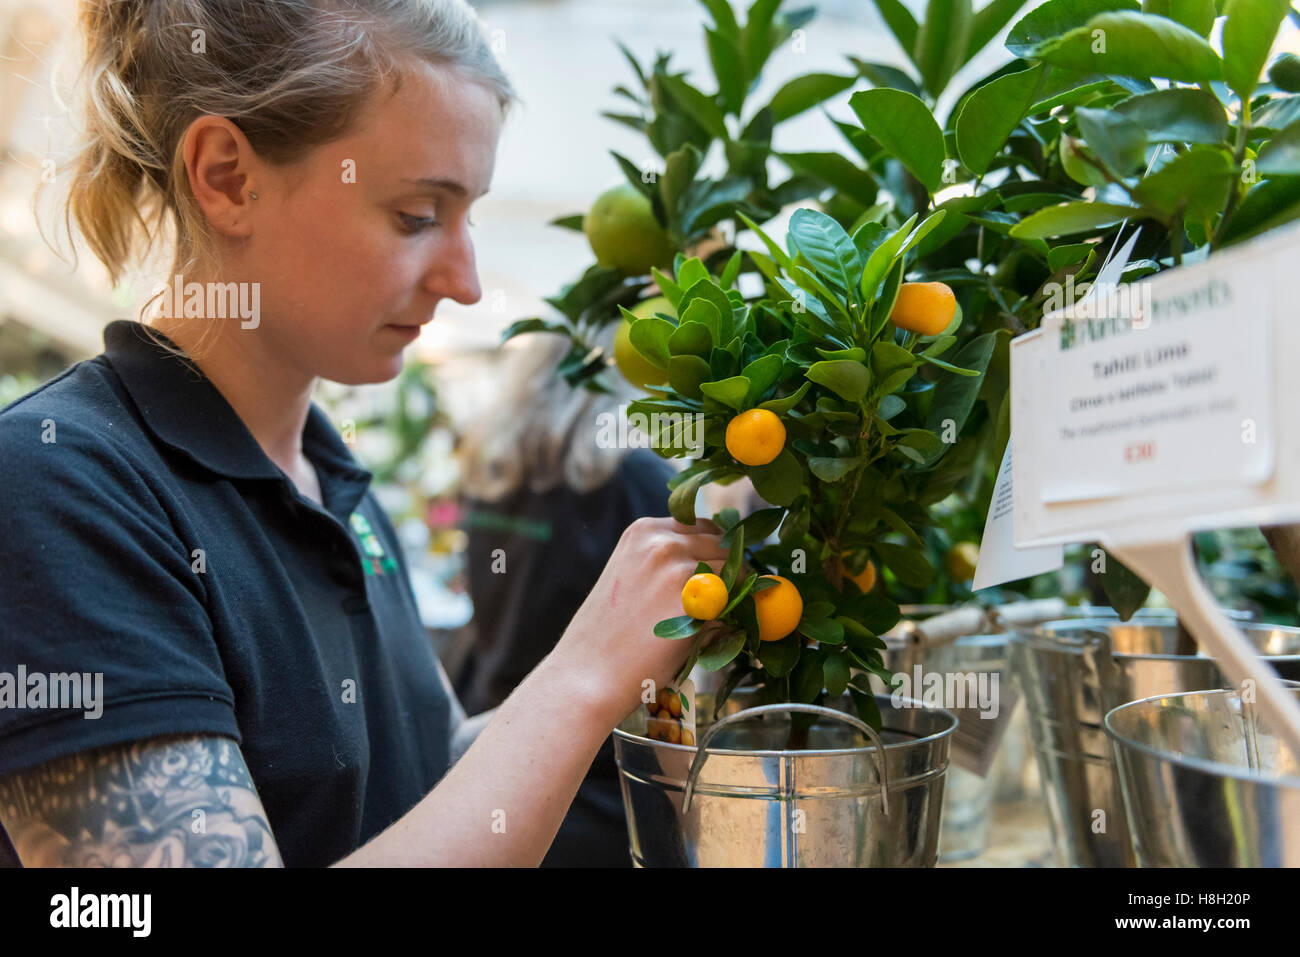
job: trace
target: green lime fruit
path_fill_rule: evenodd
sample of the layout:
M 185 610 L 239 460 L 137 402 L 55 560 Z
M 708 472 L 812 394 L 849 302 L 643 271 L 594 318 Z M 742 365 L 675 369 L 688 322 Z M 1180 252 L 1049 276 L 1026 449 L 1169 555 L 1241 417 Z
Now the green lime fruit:
M 1075 182 L 1085 186 L 1103 186 L 1107 181 L 1105 175 L 1084 157 L 1092 155 L 1081 140 L 1063 134 L 1060 139 L 1060 158 L 1064 171 Z
M 628 275 L 645 275 L 654 267 L 669 267 L 676 253 L 667 234 L 655 218 L 649 199 L 630 184 L 626 183 L 603 192 L 596 200 L 584 220 L 584 231 L 600 266 L 618 269 Z
M 631 321 L 623 318 L 614 337 L 614 358 L 619 371 L 631 385 L 644 390 L 651 384 L 661 384 L 667 380 L 667 374 L 642 356 L 630 342 Z M 662 295 L 638 303 L 629 310 L 639 318 L 651 317 L 658 313 L 676 316 L 671 303 Z

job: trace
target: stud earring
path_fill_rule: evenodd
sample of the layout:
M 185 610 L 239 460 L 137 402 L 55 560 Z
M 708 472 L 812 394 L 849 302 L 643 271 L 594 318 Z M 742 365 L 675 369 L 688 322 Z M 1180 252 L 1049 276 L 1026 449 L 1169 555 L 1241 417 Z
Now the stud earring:
M 260 199 L 257 193 L 250 191 L 250 197 L 254 200 Z

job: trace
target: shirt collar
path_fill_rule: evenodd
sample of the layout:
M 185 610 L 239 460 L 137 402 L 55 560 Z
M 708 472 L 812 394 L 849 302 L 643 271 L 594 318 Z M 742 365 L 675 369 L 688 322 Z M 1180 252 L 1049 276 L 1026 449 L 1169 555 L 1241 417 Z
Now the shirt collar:
M 282 470 L 272 462 L 219 390 L 189 358 L 171 353 L 158 340 L 179 349 L 165 334 L 136 321 L 118 320 L 109 323 L 104 330 L 105 356 L 118 375 L 148 427 L 159 439 L 210 471 L 231 479 L 257 479 L 288 480 Z M 323 411 L 313 402 L 310 406 L 303 434 L 303 451 L 320 474 L 327 507 L 344 521 L 367 490 L 373 473 L 359 466 Z

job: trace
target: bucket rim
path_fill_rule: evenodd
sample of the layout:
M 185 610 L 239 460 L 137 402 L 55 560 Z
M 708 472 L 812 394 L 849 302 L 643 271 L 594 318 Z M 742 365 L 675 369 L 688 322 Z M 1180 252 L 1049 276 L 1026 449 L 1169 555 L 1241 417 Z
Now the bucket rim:
M 1119 713 L 1161 700 L 1199 696 L 1236 694 L 1235 690 L 1220 688 L 1153 695 L 1117 706 L 1109 711 L 1103 719 L 1103 728 L 1117 751 L 1121 750 L 1119 746 L 1126 747 L 1147 757 L 1217 777 L 1228 778 L 1249 783 L 1300 789 L 1300 776 L 1265 773 L 1208 759 L 1184 755 L 1150 746 L 1134 740 L 1115 728 L 1110 720 Z M 1288 690 L 1295 690 L 1300 697 L 1300 687 Z
M 709 748 L 708 753 L 713 756 L 752 757 L 782 757 L 790 755 L 809 756 L 841 756 L 866 754 L 876 750 L 874 743 L 863 747 L 827 749 L 757 749 Z M 884 751 L 935 743 L 955 733 L 960 723 L 959 719 L 948 709 L 927 706 L 917 699 L 909 698 L 898 698 L 903 708 L 923 710 L 944 717 L 950 722 L 948 726 L 938 731 L 907 741 L 900 741 L 884 744 Z M 614 737 L 623 739 L 631 743 L 643 743 L 652 747 L 679 750 L 686 753 L 697 753 L 697 745 L 684 745 L 656 740 L 624 730 L 616 725 L 612 732 Z M 892 704 L 892 695 L 875 695 L 878 701 L 882 699 Z
M 1072 648 L 1063 648 L 1055 635 L 1048 634 L 1046 630 L 1067 625 L 1061 630 L 1082 632 L 1088 630 L 1091 622 L 1114 623 L 1117 619 L 1108 617 L 1059 619 L 1015 628 L 1009 632 L 1010 641 L 1027 647 L 1048 647 L 1052 650 L 1072 652 Z M 1117 659 L 1136 661 L 1164 661 L 1173 662 L 1202 659 L 1214 661 L 1214 657 L 1209 655 L 1183 655 L 1168 653 L 1116 651 L 1112 649 L 1111 656 Z M 1254 620 L 1233 619 L 1233 623 L 1247 631 L 1274 630 L 1300 636 L 1300 626 L 1276 624 Z M 1294 653 L 1271 655 L 1258 655 L 1262 660 L 1289 663 L 1300 662 L 1300 650 Z M 1144 619 L 1140 612 L 1121 624 L 1143 624 L 1156 623 L 1165 616 L 1148 616 Z

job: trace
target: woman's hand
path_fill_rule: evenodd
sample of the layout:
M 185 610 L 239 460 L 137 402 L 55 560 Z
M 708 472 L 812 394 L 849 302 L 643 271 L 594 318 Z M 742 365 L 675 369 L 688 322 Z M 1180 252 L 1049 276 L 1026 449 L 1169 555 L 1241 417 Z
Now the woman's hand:
M 669 640 L 652 634 L 656 622 L 682 614 L 681 591 L 701 560 L 718 572 L 726 561 L 727 552 L 719 543 L 721 531 L 713 522 L 699 518 L 695 526 L 682 525 L 672 518 L 640 518 L 627 527 L 594 587 L 570 623 L 550 657 L 550 665 L 559 667 L 558 679 L 597 708 L 598 716 L 611 727 L 640 705 L 644 680 L 653 680 L 656 689 L 671 682 L 685 662 L 694 639 Z

